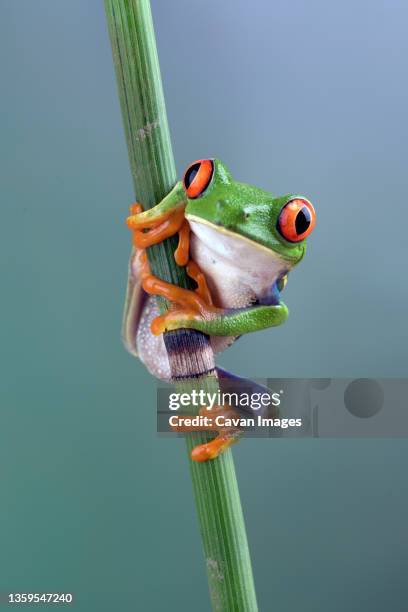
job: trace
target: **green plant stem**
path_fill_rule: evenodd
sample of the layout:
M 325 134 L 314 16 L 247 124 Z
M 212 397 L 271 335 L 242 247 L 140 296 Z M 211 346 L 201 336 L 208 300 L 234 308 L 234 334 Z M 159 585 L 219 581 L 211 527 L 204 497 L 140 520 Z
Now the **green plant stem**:
M 166 114 L 149 0 L 105 0 L 105 6 L 133 180 L 138 199 L 146 209 L 153 206 L 171 189 L 177 180 Z M 194 493 L 204 548 L 211 600 L 214 610 L 255 612 L 257 608 L 250 558 L 232 454 L 229 449 L 218 459 L 204 463 L 195 463 L 189 459 Z M 178 330 L 164 335 L 174 383 L 178 389 L 202 388 L 215 392 L 218 388 L 213 354 L 207 336 L 192 330 Z M 174 237 L 148 249 L 149 262 L 154 274 L 167 281 L 189 288 L 191 282 L 183 269 L 175 264 L 173 254 L 177 241 Z M 189 453 L 194 446 L 207 440 L 206 434 L 193 434 L 186 439 Z

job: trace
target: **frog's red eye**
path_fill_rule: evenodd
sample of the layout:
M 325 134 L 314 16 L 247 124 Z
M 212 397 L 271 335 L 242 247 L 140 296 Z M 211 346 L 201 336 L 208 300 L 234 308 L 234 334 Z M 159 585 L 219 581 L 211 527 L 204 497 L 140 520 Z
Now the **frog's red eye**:
M 214 167 L 213 161 L 209 159 L 198 160 L 191 164 L 186 170 L 184 176 L 183 183 L 187 196 L 191 199 L 196 198 L 203 194 L 203 193 L 210 183 L 213 175 Z
M 281 235 L 287 240 L 291 242 L 299 242 L 306 238 L 312 231 L 315 225 L 315 211 L 311 203 L 304 199 L 300 198 L 294 198 L 287 203 L 281 210 L 278 221 L 277 228 Z

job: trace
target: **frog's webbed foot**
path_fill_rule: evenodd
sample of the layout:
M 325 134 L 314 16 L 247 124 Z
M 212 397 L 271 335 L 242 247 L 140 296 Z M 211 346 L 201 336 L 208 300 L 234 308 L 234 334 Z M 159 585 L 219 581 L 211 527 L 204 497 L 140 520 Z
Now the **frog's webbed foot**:
M 208 418 L 209 422 L 208 424 L 193 426 L 187 426 L 183 424 L 183 417 L 179 417 L 180 423 L 171 428 L 177 432 L 217 432 L 218 434 L 215 438 L 203 444 L 195 446 L 190 454 L 193 461 L 202 462 L 216 458 L 232 445 L 238 442 L 243 433 L 238 426 L 228 424 L 231 420 L 239 418 L 236 412 L 229 406 L 225 406 L 216 406 L 212 409 L 208 410 L 206 407 L 202 407 L 199 412 L 199 416 Z M 219 425 L 216 421 L 217 417 L 221 417 Z

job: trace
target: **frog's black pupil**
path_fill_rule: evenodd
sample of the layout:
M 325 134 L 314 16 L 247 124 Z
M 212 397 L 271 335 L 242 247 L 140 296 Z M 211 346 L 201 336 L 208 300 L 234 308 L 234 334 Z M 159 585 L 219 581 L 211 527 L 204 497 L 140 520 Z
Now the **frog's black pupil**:
M 199 163 L 195 163 L 188 169 L 185 175 L 185 185 L 186 189 L 188 189 L 192 183 L 194 179 L 197 174 L 201 164 Z
M 295 224 L 296 231 L 298 235 L 303 234 L 309 228 L 311 221 L 311 214 L 308 208 L 305 205 L 298 213 L 296 217 Z

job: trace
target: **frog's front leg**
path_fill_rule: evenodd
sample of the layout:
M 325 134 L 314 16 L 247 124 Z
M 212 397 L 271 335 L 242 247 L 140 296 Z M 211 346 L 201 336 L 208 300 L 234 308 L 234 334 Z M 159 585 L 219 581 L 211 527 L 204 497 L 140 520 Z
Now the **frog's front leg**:
M 184 211 L 186 203 L 185 193 L 180 184 L 178 182 L 171 192 L 156 206 L 144 212 L 140 204 L 136 203 L 130 207 L 130 215 L 126 221 L 128 226 L 133 232 L 133 244 L 138 249 L 144 249 L 155 244 L 159 243 L 173 235 L 179 232 L 179 244 L 174 254 L 175 258 L 177 264 L 183 266 L 187 264 L 189 255 L 189 225 L 184 216 Z

